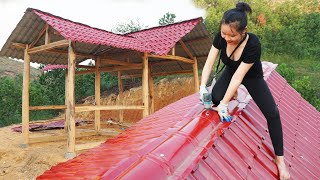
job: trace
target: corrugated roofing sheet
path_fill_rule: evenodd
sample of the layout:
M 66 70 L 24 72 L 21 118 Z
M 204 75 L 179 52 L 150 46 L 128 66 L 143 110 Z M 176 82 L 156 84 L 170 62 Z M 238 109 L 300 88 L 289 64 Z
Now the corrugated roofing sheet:
M 191 95 L 172 104 L 143 119 L 114 139 L 110 139 L 98 147 L 90 150 L 69 161 L 61 163 L 47 171 L 36 179 L 141 179 L 145 178 L 160 179 L 277 179 L 277 167 L 272 161 L 274 156 L 270 138 L 267 129 L 266 121 L 256 104 L 251 99 L 242 85 L 238 91 L 238 99 L 230 102 L 229 107 L 233 115 L 233 123 L 220 123 L 217 113 L 211 110 L 208 116 L 203 110 L 203 106 L 199 103 L 198 94 Z M 272 64 L 264 63 L 265 77 L 279 108 L 282 120 L 284 136 L 284 144 L 286 161 L 291 175 L 291 179 L 316 179 L 320 178 L 319 143 L 319 119 L 320 113 L 300 96 L 278 73 L 273 70 L 275 68 Z
M 176 23 L 164 26 L 155 27 L 137 32 L 124 35 L 117 34 L 76 22 L 36 9 L 28 8 L 20 21 L 0 51 L 0 55 L 14 58 L 23 59 L 24 51 L 12 46 L 12 43 L 30 44 L 36 40 L 47 22 L 50 27 L 51 42 L 67 39 L 76 42 L 75 47 L 76 53 L 91 55 L 101 55 L 114 58 L 115 60 L 126 61 L 129 56 L 131 62 L 137 62 L 141 63 L 142 52 L 153 53 L 159 55 L 166 55 L 176 43 L 181 39 L 185 41 L 187 46 L 193 54 L 195 56 L 199 57 L 199 67 L 202 67 L 205 59 L 203 57 L 207 55 L 211 46 L 211 41 L 208 33 L 202 21 L 202 18 L 197 18 Z M 40 52 L 32 55 L 31 62 L 47 64 L 67 64 L 67 54 L 55 54 L 51 52 Z M 181 47 L 177 47 L 177 56 L 187 57 L 187 54 L 183 51 Z M 45 39 L 43 35 L 35 45 L 36 46 L 43 45 Z M 77 56 L 77 63 L 89 58 Z M 67 52 L 67 47 L 56 49 Z M 140 54 L 137 57 L 131 56 L 132 52 Z M 193 50 L 196 46 L 200 49 Z M 178 65 L 175 70 L 180 70 Z M 123 59 L 124 54 L 127 56 Z

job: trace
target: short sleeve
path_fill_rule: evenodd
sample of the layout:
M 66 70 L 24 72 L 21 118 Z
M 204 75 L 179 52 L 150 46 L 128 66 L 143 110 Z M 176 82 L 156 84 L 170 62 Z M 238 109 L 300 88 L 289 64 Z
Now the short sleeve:
M 215 37 L 212 44 L 215 48 L 220 49 L 222 48 L 222 43 L 221 45 L 222 40 L 221 33 L 220 30 L 215 36 Z
M 260 60 L 261 54 L 261 45 L 259 39 L 255 36 L 254 36 L 252 41 L 250 43 L 246 50 L 246 53 L 244 54 L 243 61 L 244 63 L 248 63 L 249 64 L 254 63 Z

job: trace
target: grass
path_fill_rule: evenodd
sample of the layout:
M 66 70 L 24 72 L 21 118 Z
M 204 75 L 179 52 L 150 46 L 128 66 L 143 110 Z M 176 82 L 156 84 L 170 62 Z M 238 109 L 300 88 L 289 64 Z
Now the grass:
M 272 62 L 281 65 L 279 64 L 284 63 L 286 64 L 293 69 L 296 75 L 296 78 L 301 78 L 304 76 L 309 76 L 311 79 L 312 87 L 316 88 L 317 94 L 317 95 L 320 99 L 320 84 L 318 81 L 320 78 L 320 61 L 315 58 L 310 57 L 306 58 L 301 58 L 293 57 L 289 55 L 281 55 L 267 54 L 262 57 L 263 60 Z
M 12 77 L 23 73 L 23 62 L 19 62 L 8 58 L 6 57 L 0 57 L 0 77 L 6 76 L 10 76 Z M 30 78 L 33 79 L 37 78 L 37 76 L 41 73 L 40 70 L 32 67 L 30 67 Z

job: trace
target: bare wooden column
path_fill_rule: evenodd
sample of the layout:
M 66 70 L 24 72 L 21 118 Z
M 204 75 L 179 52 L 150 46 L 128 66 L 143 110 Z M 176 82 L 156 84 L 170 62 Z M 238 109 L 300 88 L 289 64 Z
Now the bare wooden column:
M 70 159 L 74 157 L 75 157 L 75 106 L 75 96 L 74 92 L 75 80 L 75 62 L 76 56 L 73 49 L 71 40 L 69 40 L 68 59 L 68 75 L 67 82 L 68 80 L 67 89 L 67 100 L 66 121 L 68 121 L 68 125 L 67 128 L 68 132 L 67 145 L 67 151 L 65 155 L 65 158 Z
M 100 68 L 101 60 L 99 57 L 95 62 L 95 105 L 100 106 L 101 104 L 101 95 L 100 91 L 101 83 L 101 77 Z M 96 110 L 95 113 L 95 129 L 96 133 L 99 133 L 101 128 L 100 123 L 100 110 Z
M 143 117 L 145 117 L 149 115 L 149 91 L 148 86 L 149 88 L 148 81 L 149 72 L 148 63 L 148 58 L 147 53 L 144 53 L 143 60 L 143 67 L 142 84 L 142 93 L 144 109 L 143 112 Z
M 197 61 L 196 57 L 192 58 L 194 59 L 193 70 L 194 80 L 194 84 L 195 92 L 199 92 L 199 83 L 198 68 Z
M 151 69 L 152 67 L 150 62 L 149 64 L 149 74 L 148 78 L 149 88 L 149 114 L 152 114 L 154 111 L 154 94 L 153 81 L 153 77 L 151 75 Z
M 68 69 L 67 67 L 65 74 L 65 104 L 67 107 L 67 100 L 68 94 L 67 96 L 68 92 Z M 67 133 L 68 122 L 67 119 L 67 109 L 63 110 L 65 111 L 65 121 L 64 128 Z
M 123 85 L 121 75 L 121 71 L 118 71 L 118 80 L 119 96 L 119 103 L 120 105 L 124 105 L 123 98 Z M 119 113 L 119 121 L 122 122 L 123 122 L 124 115 L 124 111 L 122 110 L 120 110 Z
M 29 142 L 29 93 L 30 75 L 30 56 L 28 53 L 28 45 L 26 45 L 26 48 L 24 52 L 24 64 L 23 79 L 23 83 L 22 102 L 22 128 L 23 140 L 23 144 L 20 146 L 24 148 L 28 146 Z

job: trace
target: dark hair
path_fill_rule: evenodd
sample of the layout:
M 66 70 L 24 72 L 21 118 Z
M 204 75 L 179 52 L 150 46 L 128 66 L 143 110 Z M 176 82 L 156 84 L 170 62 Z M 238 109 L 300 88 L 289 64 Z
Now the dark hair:
M 223 24 L 227 24 L 231 26 L 237 30 L 238 32 L 242 32 L 245 28 L 247 25 L 247 13 L 252 13 L 252 10 L 248 3 L 240 2 L 236 4 L 236 8 L 231 9 L 225 12 L 221 21 L 220 22 L 220 27 L 222 23 Z

